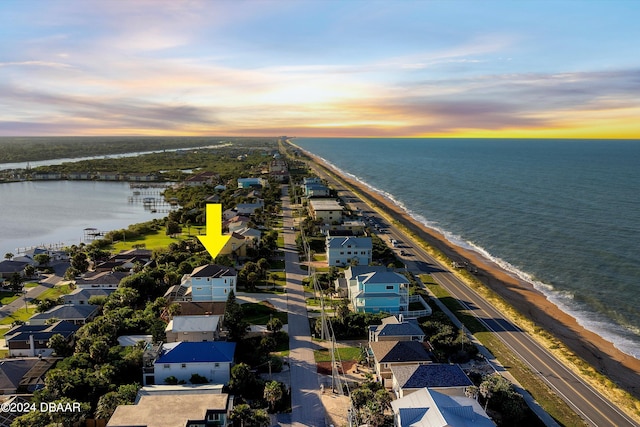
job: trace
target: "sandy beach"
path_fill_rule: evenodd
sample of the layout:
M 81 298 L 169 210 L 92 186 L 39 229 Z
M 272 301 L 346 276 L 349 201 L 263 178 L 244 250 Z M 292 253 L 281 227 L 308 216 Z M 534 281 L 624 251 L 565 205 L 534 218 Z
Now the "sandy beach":
M 477 278 L 519 312 L 531 320 L 539 327 L 552 334 L 576 354 L 609 378 L 621 388 L 640 399 L 640 360 L 620 351 L 610 342 L 583 327 L 571 316 L 561 310 L 530 284 L 511 275 L 499 266 L 475 252 L 453 245 L 442 234 L 419 223 L 391 201 L 379 194 L 372 191 L 354 180 L 340 176 L 342 180 L 383 208 L 389 216 L 397 220 L 430 245 L 439 250 L 452 260 L 466 261 L 477 268 Z M 328 169 L 335 175 L 338 174 L 319 158 L 301 149 L 317 163 Z

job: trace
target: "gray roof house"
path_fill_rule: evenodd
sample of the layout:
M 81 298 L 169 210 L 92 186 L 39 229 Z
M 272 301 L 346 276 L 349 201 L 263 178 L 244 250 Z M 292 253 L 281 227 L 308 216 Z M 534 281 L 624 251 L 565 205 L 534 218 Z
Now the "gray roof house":
M 424 364 L 431 363 L 432 359 L 430 353 L 424 344 L 416 341 L 380 341 L 369 343 L 370 353 L 373 359 L 374 367 L 378 378 L 382 380 L 384 386 L 387 388 L 392 388 L 392 379 L 391 366 L 398 366 Z
M 81 305 L 88 305 L 91 297 L 96 296 L 108 296 L 116 290 L 112 288 L 77 288 L 68 294 L 63 296 L 63 300 L 64 304 Z
M 371 263 L 372 257 L 372 241 L 371 237 L 363 237 L 345 236 L 333 237 L 327 236 L 326 243 L 327 261 L 329 266 L 341 266 L 349 264 L 356 259 L 358 265 L 367 265 Z
M 491 420 L 476 400 L 465 397 L 455 396 L 449 396 L 427 388 L 424 388 L 405 397 L 391 402 L 394 419 L 394 426 L 399 427 L 495 427 L 495 423 Z
M 44 387 L 44 378 L 45 374 L 54 364 L 57 359 L 49 358 L 28 357 L 30 358 L 6 359 L 0 360 L 0 394 L 5 395 L 19 393 L 32 393 L 36 390 Z
M 472 382 L 459 365 L 455 364 L 427 364 L 423 365 L 401 366 L 391 366 L 392 378 L 392 387 L 397 396 L 401 398 L 426 387 L 447 395 L 465 396 L 465 392 L 466 388 L 472 386 Z
M 91 305 L 74 305 L 66 304 L 54 307 L 43 313 L 39 313 L 31 317 L 27 322 L 31 325 L 45 325 L 48 320 L 52 319 L 65 320 L 76 325 L 83 325 L 97 316 L 101 307 L 97 306 Z
M 405 320 L 401 314 L 397 316 L 390 316 L 382 319 L 382 325 L 373 325 L 369 326 L 369 341 L 416 341 L 423 342 L 425 337 L 424 333 L 415 319 Z
M 52 355 L 53 350 L 48 348 L 47 344 L 49 340 L 53 335 L 58 334 L 62 335 L 67 341 L 71 341 L 79 326 L 67 321 L 62 320 L 50 325 L 18 325 L 9 330 L 5 335 L 5 340 L 9 349 L 9 355 L 13 357 L 24 356 L 32 357 L 37 356 L 47 357 Z

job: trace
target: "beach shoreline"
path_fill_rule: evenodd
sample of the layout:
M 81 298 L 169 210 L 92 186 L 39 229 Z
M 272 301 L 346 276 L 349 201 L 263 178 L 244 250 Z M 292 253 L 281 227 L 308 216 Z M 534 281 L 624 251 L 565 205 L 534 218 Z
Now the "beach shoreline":
M 413 234 L 445 255 L 449 259 L 468 263 L 477 269 L 476 278 L 513 308 L 532 322 L 538 327 L 551 334 L 573 352 L 634 397 L 640 399 L 640 360 L 619 350 L 610 342 L 579 324 L 575 318 L 560 309 L 530 283 L 516 277 L 494 262 L 486 258 L 479 253 L 453 244 L 440 232 L 430 228 L 411 217 L 407 211 L 398 206 L 392 201 L 358 181 L 338 172 L 322 159 L 294 144 L 290 144 L 304 153 L 317 165 L 327 170 L 376 204 Z

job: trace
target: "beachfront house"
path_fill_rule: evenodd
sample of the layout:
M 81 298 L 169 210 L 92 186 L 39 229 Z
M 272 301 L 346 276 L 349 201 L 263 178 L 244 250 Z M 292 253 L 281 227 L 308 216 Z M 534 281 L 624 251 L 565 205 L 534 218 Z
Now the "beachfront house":
M 433 363 L 431 364 L 400 366 L 391 366 L 392 380 L 392 388 L 397 397 L 401 398 L 426 387 L 444 394 L 452 396 L 465 396 L 465 392 L 468 387 L 473 386 L 473 383 L 458 364 L 445 364 Z
M 495 423 L 491 420 L 476 400 L 470 398 L 458 396 L 449 396 L 428 388 L 424 388 L 418 391 L 400 399 L 395 400 L 391 402 L 394 419 L 394 427 L 467 427 L 471 425 L 478 427 L 495 427 Z
M 184 275 L 180 286 L 190 288 L 191 301 L 214 302 L 226 302 L 230 291 L 236 293 L 237 273 L 233 268 L 214 264 L 209 264 L 195 268 L 191 274 Z
M 349 298 L 355 311 L 369 313 L 386 312 L 390 314 L 402 314 L 408 312 L 409 304 L 409 281 L 405 276 L 381 266 L 359 266 L 352 266 L 344 272 L 349 284 L 348 290 Z
M 343 218 L 343 207 L 334 199 L 324 199 L 310 199 L 308 205 L 310 214 L 314 220 L 320 219 L 325 223 L 341 223 Z
M 373 325 L 369 326 L 369 342 L 384 341 L 414 341 L 423 342 L 426 336 L 415 319 L 405 320 L 402 314 L 395 316 L 390 316 L 383 319 L 381 325 Z
M 342 266 L 350 264 L 363 265 L 367 265 L 371 263 L 372 251 L 372 237 L 339 236 L 335 237 L 328 236 L 326 239 L 326 247 L 327 261 L 329 266 Z
M 392 388 L 392 367 L 414 365 L 425 364 L 432 363 L 432 357 L 425 343 L 421 343 L 416 341 L 380 341 L 376 342 L 369 342 L 369 355 L 370 361 L 373 365 L 378 378 L 386 388 Z

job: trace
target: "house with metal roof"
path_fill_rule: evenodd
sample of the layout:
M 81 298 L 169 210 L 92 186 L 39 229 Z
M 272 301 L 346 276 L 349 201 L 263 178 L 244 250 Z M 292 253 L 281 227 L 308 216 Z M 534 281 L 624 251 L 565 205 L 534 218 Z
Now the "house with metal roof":
M 392 314 L 399 314 L 408 312 L 409 304 L 409 281 L 405 276 L 385 268 L 376 267 L 369 271 L 359 268 L 350 272 L 348 269 L 344 276 L 349 280 L 349 289 L 348 287 L 349 298 L 353 306 L 355 311 L 371 313 L 384 312 Z M 353 271 L 358 271 L 355 275 Z
M 45 312 L 36 314 L 29 318 L 28 323 L 31 325 L 45 325 L 50 319 L 64 320 L 72 323 L 76 325 L 83 325 L 92 320 L 99 314 L 100 307 L 95 305 L 78 305 L 67 304 L 56 306 Z
M 495 423 L 491 420 L 476 400 L 470 398 L 457 396 L 449 396 L 427 388 L 424 388 L 418 391 L 400 399 L 395 400 L 391 402 L 395 427 L 495 427 Z
M 372 241 L 371 237 L 339 236 L 335 237 L 329 236 L 326 239 L 326 247 L 327 261 L 329 266 L 343 266 L 354 262 L 358 265 L 367 265 L 371 263 L 372 257 Z
M 153 364 L 155 384 L 164 384 L 167 377 L 174 377 L 179 381 L 184 381 L 188 382 L 193 374 L 201 375 L 211 383 L 218 384 L 227 384 L 230 378 L 230 370 L 233 363 L 236 343 L 223 341 L 209 341 L 207 342 L 178 342 L 164 344 Z
M 12 328 L 5 334 L 5 340 L 9 349 L 9 356 L 13 357 L 24 356 L 32 357 L 37 356 L 47 357 L 53 355 L 53 349 L 49 348 L 47 344 L 52 336 L 56 334 L 60 334 L 69 342 L 71 342 L 75 333 L 80 327 L 68 321 L 61 320 L 51 325 L 19 325 Z
M 425 338 L 424 333 L 415 319 L 405 320 L 402 314 L 395 316 L 390 316 L 382 319 L 382 324 L 369 326 L 369 341 L 416 341 L 423 342 Z
M 373 363 L 378 378 L 382 380 L 384 386 L 387 388 L 392 388 L 392 378 L 391 367 L 396 366 L 416 365 L 432 363 L 432 358 L 430 353 L 425 344 L 415 341 L 379 341 L 369 343 L 369 353 Z
M 474 384 L 472 382 L 459 365 L 455 364 L 431 364 L 404 366 L 391 366 L 392 378 L 392 389 L 400 399 L 401 398 L 426 387 L 444 394 L 449 395 L 465 396 L 465 390 Z
M 174 316 L 169 322 L 165 330 L 166 342 L 170 342 L 187 341 L 191 342 L 214 341 L 219 339 L 220 333 L 220 325 L 222 316 L 216 315 L 199 315 L 195 316 Z

